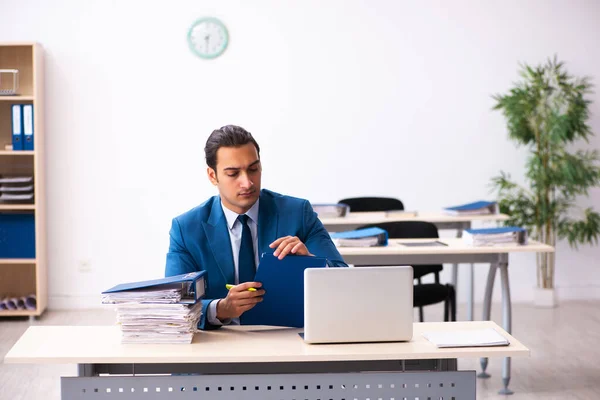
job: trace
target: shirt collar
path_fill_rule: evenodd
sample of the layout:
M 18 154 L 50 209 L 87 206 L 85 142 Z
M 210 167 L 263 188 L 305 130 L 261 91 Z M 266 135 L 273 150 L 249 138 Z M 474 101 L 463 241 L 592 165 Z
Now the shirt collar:
M 235 212 L 230 210 L 225 206 L 221 200 L 221 205 L 225 216 L 227 221 L 228 228 L 231 230 L 233 227 L 239 215 Z M 259 204 L 260 198 L 255 203 L 246 213 L 251 220 L 258 226 L 258 218 Z

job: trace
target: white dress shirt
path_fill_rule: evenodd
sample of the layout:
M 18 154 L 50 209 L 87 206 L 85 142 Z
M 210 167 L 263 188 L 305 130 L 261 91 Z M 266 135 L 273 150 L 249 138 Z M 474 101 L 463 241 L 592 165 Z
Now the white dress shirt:
M 241 244 L 243 228 L 241 222 L 237 219 L 239 215 L 225 207 L 221 201 L 221 206 L 223 210 L 227 223 L 234 263 L 234 280 L 233 284 L 239 284 L 239 252 Z M 245 213 L 249 217 L 247 223 L 251 231 L 255 260 L 255 264 L 258 268 L 259 261 L 258 246 L 258 222 L 259 200 L 255 201 L 257 202 Z M 209 305 L 207 312 L 207 316 L 209 323 L 213 325 L 234 324 L 239 324 L 239 318 L 222 321 L 217 318 L 217 304 L 220 299 L 215 299 Z

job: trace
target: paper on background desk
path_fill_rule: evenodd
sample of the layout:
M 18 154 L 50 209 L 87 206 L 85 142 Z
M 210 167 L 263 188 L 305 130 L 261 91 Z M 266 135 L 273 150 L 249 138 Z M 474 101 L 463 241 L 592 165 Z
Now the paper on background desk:
M 428 241 L 426 242 L 410 242 L 400 243 L 401 246 L 412 247 L 431 247 L 448 246 L 448 245 L 440 241 Z
M 450 331 L 424 332 L 423 336 L 439 348 L 464 347 L 478 347 L 501 346 L 505 346 L 509 345 L 509 341 L 495 330 L 491 328 L 485 328 L 487 329 Z

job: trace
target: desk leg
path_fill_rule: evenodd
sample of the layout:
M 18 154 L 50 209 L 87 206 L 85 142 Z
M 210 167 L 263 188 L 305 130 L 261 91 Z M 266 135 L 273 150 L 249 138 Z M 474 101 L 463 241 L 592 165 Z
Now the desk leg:
M 474 264 L 470 264 L 469 277 L 469 288 L 468 299 L 467 316 L 467 320 L 469 321 L 473 321 L 474 319 Z
M 455 293 L 458 293 L 457 285 L 458 277 L 458 264 L 453 264 L 452 269 L 452 275 L 451 282 L 454 287 Z M 457 229 L 457 233 L 456 238 L 461 238 L 462 237 L 463 229 L 462 227 L 461 227 Z
M 498 266 L 496 264 L 492 263 L 489 270 L 488 275 L 484 297 L 483 311 L 482 320 L 490 320 L 491 312 L 491 303 L 496 272 Z M 482 372 L 477 376 L 480 378 L 488 378 L 491 376 L 486 371 L 488 363 L 488 358 L 481 358 L 480 363 L 482 368 Z
M 78 376 L 81 377 L 92 377 L 96 375 L 94 364 L 78 364 Z
M 504 262 L 499 265 L 500 269 L 502 293 L 503 326 L 504 329 L 510 334 L 512 330 L 512 307 L 511 303 L 508 270 L 508 262 Z M 504 387 L 498 394 L 509 395 L 515 393 L 508 388 L 511 377 L 511 357 L 504 357 L 502 375 Z

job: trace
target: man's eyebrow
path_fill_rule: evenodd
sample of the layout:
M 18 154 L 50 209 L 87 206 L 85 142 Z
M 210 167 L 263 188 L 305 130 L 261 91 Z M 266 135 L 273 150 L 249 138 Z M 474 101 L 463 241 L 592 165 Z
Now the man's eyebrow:
M 232 170 L 236 171 L 242 169 L 242 167 L 227 167 L 223 169 L 225 171 Z M 260 160 L 256 160 L 248 166 L 248 168 L 252 167 L 257 164 L 260 163 Z

